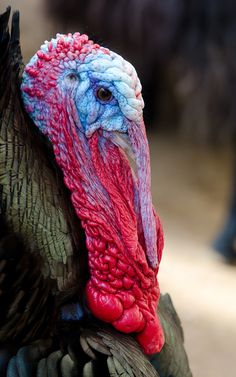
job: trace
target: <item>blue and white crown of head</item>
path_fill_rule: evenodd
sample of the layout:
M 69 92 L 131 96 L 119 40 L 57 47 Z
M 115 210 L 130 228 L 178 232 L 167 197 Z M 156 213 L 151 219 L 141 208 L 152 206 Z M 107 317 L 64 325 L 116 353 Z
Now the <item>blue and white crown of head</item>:
M 141 85 L 136 72 L 133 66 L 119 55 L 90 41 L 87 36 L 76 33 L 67 35 L 59 34 L 49 42 L 45 41 L 38 52 L 32 58 L 26 67 L 23 77 L 22 89 L 23 93 L 23 98 L 30 112 L 30 108 L 28 98 L 39 94 L 42 80 L 46 82 L 45 75 L 50 69 L 50 82 L 53 88 L 53 81 L 62 70 L 71 70 L 81 74 L 88 72 L 91 79 L 112 83 L 119 95 L 118 100 L 121 111 L 129 120 L 137 121 L 142 115 L 144 104 L 141 93 Z M 46 88 L 51 87 L 48 84 Z

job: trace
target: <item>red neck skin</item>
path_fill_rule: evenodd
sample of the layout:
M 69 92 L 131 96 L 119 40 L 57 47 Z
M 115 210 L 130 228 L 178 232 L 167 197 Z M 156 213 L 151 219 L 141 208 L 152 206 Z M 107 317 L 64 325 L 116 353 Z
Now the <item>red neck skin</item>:
M 97 131 L 88 140 L 84 134 L 78 118 L 77 112 L 72 103 L 67 102 L 67 112 L 59 102 L 48 123 L 48 135 L 53 144 L 56 160 L 64 175 L 64 182 L 71 192 L 71 199 L 77 214 L 80 219 L 85 232 L 90 272 L 91 276 L 86 287 L 86 292 L 87 305 L 96 318 L 111 324 L 118 330 L 125 333 L 137 333 L 136 338 L 146 355 L 161 351 L 164 341 L 164 337 L 156 311 L 160 293 L 156 275 L 158 270 L 148 266 L 144 248 L 143 235 L 140 231 L 138 215 L 135 211 L 134 200 L 134 181 L 128 161 L 122 151 L 109 140 L 104 138 L 101 131 Z M 163 238 L 159 220 L 156 215 L 156 223 L 158 231 L 158 251 L 163 248 Z

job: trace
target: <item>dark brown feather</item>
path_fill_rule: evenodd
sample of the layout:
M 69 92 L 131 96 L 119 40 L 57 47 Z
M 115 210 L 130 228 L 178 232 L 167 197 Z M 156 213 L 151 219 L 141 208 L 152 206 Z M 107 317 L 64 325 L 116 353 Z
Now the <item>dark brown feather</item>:
M 147 358 L 143 353 L 134 338 L 130 335 L 122 334 L 99 322 L 93 321 L 86 322 L 79 324 L 75 324 L 71 327 L 63 327 L 63 334 L 61 337 L 65 343 L 67 351 L 74 363 L 79 375 L 99 377 L 100 376 L 123 376 L 132 377 L 130 376 L 142 377 L 146 376 L 151 377 L 158 377 L 158 374 Z

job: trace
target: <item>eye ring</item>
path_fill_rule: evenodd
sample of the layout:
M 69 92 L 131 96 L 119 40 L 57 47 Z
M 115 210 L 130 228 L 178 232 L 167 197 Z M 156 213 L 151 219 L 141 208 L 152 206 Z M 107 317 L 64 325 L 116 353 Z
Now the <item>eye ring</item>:
M 113 97 L 113 96 L 110 90 L 104 87 L 101 87 L 97 89 L 96 93 L 96 97 L 102 102 L 109 102 Z

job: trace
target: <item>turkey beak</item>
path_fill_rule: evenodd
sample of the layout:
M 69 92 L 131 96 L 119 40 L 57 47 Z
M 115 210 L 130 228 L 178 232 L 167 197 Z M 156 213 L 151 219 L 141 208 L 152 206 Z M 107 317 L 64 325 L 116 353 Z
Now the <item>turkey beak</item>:
M 157 245 L 157 235 L 156 222 L 152 206 L 151 183 L 151 178 L 150 159 L 149 148 L 144 123 L 142 119 L 138 122 L 130 121 L 128 127 L 128 134 L 134 158 L 136 164 L 138 183 L 139 202 L 143 231 L 145 242 L 147 260 L 152 268 L 158 268 Z

